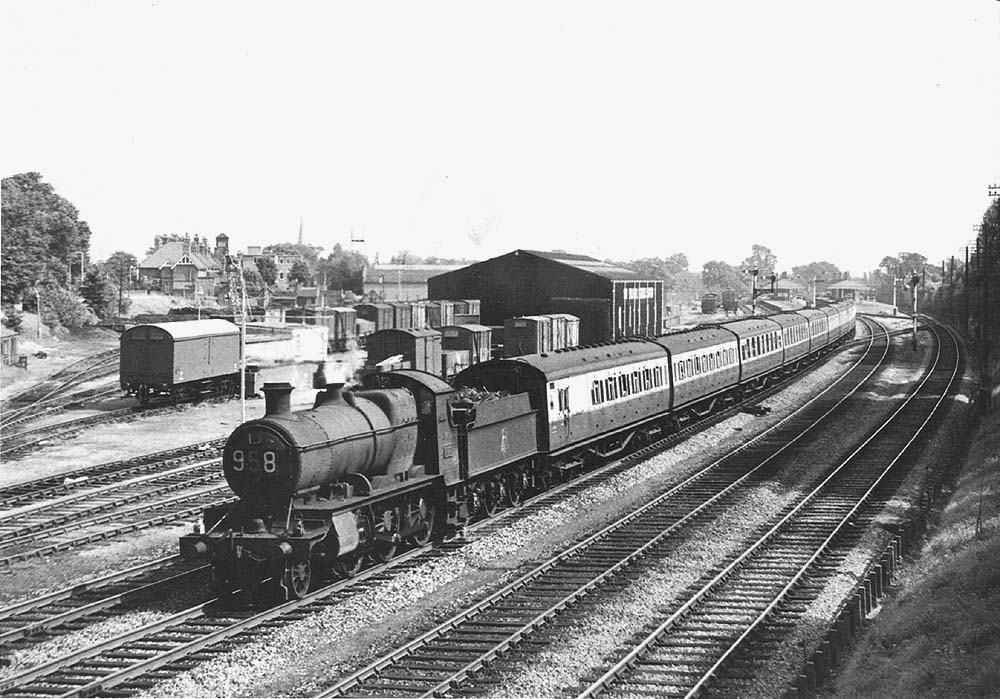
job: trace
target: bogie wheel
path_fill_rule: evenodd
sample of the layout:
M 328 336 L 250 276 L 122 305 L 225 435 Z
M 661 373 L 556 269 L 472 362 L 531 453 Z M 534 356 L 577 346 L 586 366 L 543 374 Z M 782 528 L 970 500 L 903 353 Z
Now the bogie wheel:
M 311 577 L 312 571 L 310 561 L 307 559 L 291 561 L 287 563 L 284 576 L 284 585 L 288 593 L 289 598 L 296 599 L 302 599 L 308 593 L 311 581 Z
M 406 523 L 408 530 L 424 524 L 424 529 L 420 532 L 410 535 L 409 539 L 417 546 L 426 546 L 431 540 L 434 522 L 434 509 L 423 496 L 408 500 L 406 507 Z
M 386 562 L 392 559 L 397 549 L 399 539 L 396 512 L 392 509 L 385 509 L 376 522 L 374 529 L 376 536 L 391 537 L 392 542 L 376 539 L 373 543 L 371 557 L 374 562 Z

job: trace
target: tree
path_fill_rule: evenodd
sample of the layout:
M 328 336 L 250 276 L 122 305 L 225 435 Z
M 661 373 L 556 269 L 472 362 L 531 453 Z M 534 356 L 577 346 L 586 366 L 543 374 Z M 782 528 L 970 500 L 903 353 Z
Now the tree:
M 267 254 L 301 255 L 308 263 L 315 263 L 319 258 L 319 254 L 323 251 L 323 247 L 313 245 L 293 243 L 278 243 L 280 244 L 268 245 L 262 251 Z
M 813 286 L 815 280 L 815 289 L 824 289 L 825 285 L 839 281 L 842 275 L 838 267 L 832 263 L 821 261 L 792 267 L 792 276 L 803 284 L 810 294 L 815 290 Z
M 611 260 L 605 261 L 632 271 L 646 278 L 664 280 L 665 288 L 669 290 L 676 288 L 676 279 L 679 274 L 687 271 L 688 261 L 684 253 L 678 253 L 664 259 L 656 257 L 644 258 L 627 262 L 618 262 Z
M 360 254 L 352 251 L 344 251 L 338 243 L 325 260 L 320 260 L 317 269 L 317 273 L 322 279 L 325 275 L 326 283 L 326 289 L 348 289 L 362 294 L 363 286 L 364 271 L 367 265 L 367 258 Z
M 272 257 L 258 257 L 255 262 L 258 271 L 264 284 L 270 286 L 274 284 L 277 279 L 278 272 L 276 263 Z
M 90 310 L 100 318 L 108 318 L 117 312 L 118 292 L 106 276 L 97 270 L 93 269 L 86 273 L 79 289 L 79 293 Z
M 23 315 L 11 307 L 4 309 L 3 325 L 8 328 L 16 332 L 19 332 L 23 323 Z
M 710 261 L 703 264 L 702 280 L 706 290 L 717 291 L 729 289 L 739 292 L 746 292 L 748 288 L 739 269 L 722 261 Z
M 243 277 L 246 288 L 247 297 L 256 297 L 261 295 L 264 291 L 266 286 L 260 273 L 252 269 L 243 269 Z M 241 302 L 239 298 L 233 299 L 237 305 Z
M 822 261 L 818 262 L 812 262 L 805 265 L 795 266 L 792 269 L 792 276 L 795 278 L 807 283 L 811 283 L 814 279 L 829 283 L 835 282 L 840 280 L 842 275 L 838 267 L 832 263 Z
M 309 280 L 310 276 L 308 265 L 303 260 L 298 260 L 293 265 L 289 273 L 289 279 L 302 285 Z
M 768 247 L 757 244 L 752 244 L 752 254 L 742 262 L 742 270 L 748 270 L 757 269 L 759 272 L 758 279 L 761 279 L 775 272 L 777 265 L 777 258 Z
M 88 250 L 91 232 L 86 222 L 79 220 L 77 208 L 55 192 L 51 185 L 43 182 L 41 174 L 31 172 L 15 175 L 2 179 L 2 218 L 0 222 L 3 232 L 0 253 L 0 273 L 3 277 L 2 298 L 5 302 L 19 301 L 35 282 L 45 277 L 64 283 L 68 280 L 71 261 Z
M 412 253 L 408 250 L 402 250 L 393 255 L 388 264 L 400 264 L 404 265 L 409 264 L 421 264 L 425 261 L 423 258 Z

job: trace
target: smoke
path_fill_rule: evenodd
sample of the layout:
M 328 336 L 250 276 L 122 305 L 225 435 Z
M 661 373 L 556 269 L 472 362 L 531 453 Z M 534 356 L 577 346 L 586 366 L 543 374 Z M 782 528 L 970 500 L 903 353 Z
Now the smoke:
M 327 356 L 323 371 L 326 378 L 326 383 L 343 383 L 347 389 L 362 384 L 363 370 L 367 357 L 367 353 L 359 347 L 356 339 L 349 339 L 345 350 Z

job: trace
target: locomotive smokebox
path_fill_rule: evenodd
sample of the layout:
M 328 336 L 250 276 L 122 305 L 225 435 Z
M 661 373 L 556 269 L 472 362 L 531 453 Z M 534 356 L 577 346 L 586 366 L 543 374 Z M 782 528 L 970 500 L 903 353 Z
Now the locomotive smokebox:
M 290 396 L 294 386 L 287 382 L 279 383 L 265 383 L 262 390 L 265 396 L 265 416 L 288 416 L 291 414 L 290 403 Z

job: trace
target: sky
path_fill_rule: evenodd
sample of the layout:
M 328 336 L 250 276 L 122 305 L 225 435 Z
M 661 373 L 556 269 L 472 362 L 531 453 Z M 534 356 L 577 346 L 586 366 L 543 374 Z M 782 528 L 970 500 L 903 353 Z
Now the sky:
M 384 261 L 402 249 L 423 256 L 485 259 L 517 249 L 560 249 L 615 261 L 685 253 L 694 272 L 711 259 L 738 265 L 760 243 L 778 255 L 778 272 L 815 261 L 828 261 L 857 276 L 900 251 L 924 253 L 933 263 L 960 252 L 989 203 L 988 185 L 1000 182 L 1000 3 L 995 0 L 791 2 L 377 2 L 4 2 L 0 5 L 2 175 L 38 171 L 90 223 L 92 260 L 126 249 L 141 258 L 157 234 L 229 235 L 231 248 L 297 241 L 301 219 L 304 241 L 330 250 L 338 243 Z

